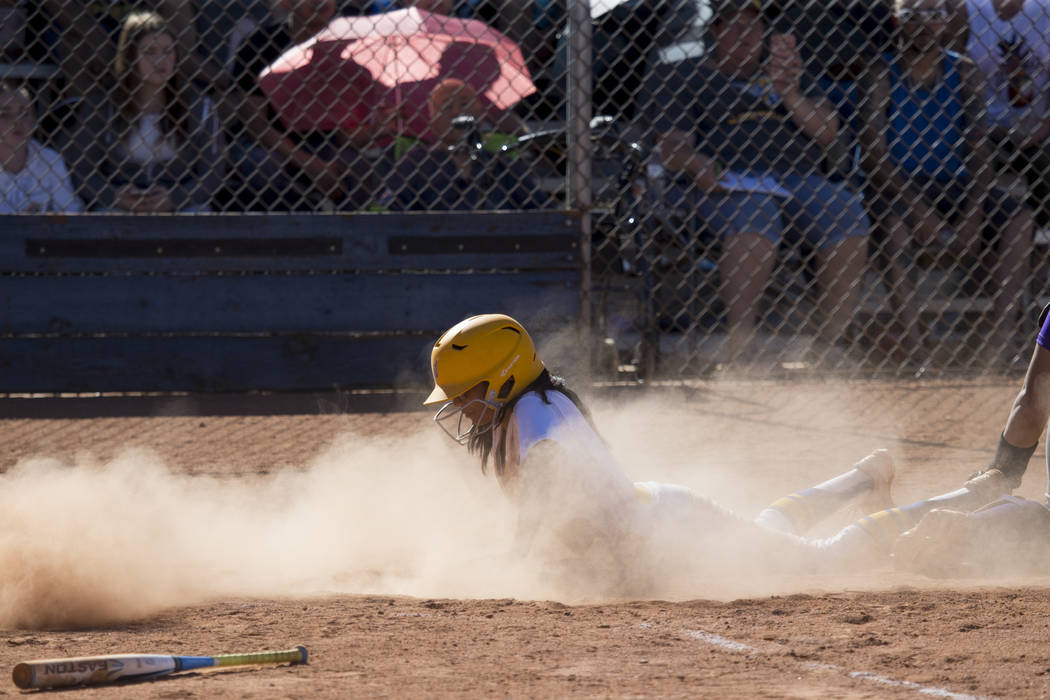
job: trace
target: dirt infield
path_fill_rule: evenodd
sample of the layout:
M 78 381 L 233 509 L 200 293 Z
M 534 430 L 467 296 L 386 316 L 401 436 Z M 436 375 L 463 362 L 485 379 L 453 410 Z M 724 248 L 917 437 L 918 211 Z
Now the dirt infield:
M 720 576 L 714 561 L 710 576 L 671 601 L 594 600 L 552 595 L 541 581 L 520 579 L 484 565 L 513 521 L 488 477 L 422 413 L 299 416 L 0 420 L 0 521 L 0 674 L 24 659 L 122 652 L 219 653 L 308 646 L 310 666 L 198 672 L 122 687 L 78 690 L 78 697 L 189 697 L 564 696 L 755 697 L 1043 697 L 1050 693 L 1050 578 L 933 580 L 888 569 L 872 575 L 832 579 L 815 576 L 739 581 Z M 748 516 L 777 497 L 832 475 L 876 447 L 889 447 L 898 463 L 895 497 L 901 503 L 954 487 L 989 458 L 1018 383 L 1011 380 L 911 384 L 712 384 L 645 395 L 626 393 L 594 399 L 596 422 L 633 479 L 681 482 Z M 1037 499 L 1046 485 L 1041 444 L 1019 494 Z M 0 697 L 21 692 L 0 677 Z

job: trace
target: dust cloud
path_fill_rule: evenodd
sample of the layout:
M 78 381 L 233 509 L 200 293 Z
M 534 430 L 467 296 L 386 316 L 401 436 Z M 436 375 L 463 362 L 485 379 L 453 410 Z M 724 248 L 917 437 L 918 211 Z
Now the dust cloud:
M 85 454 L 74 459 L 26 458 L 0 476 L 0 627 L 43 628 L 96 626 L 142 619 L 161 610 L 229 596 L 271 597 L 377 593 L 449 598 L 506 597 L 576 601 L 631 597 L 725 598 L 843 586 L 857 589 L 879 584 L 877 579 L 808 578 L 790 546 L 775 551 L 792 575 L 759 575 L 773 564 L 722 531 L 705 532 L 697 522 L 668 523 L 659 531 L 634 530 L 616 513 L 601 514 L 635 546 L 634 568 L 623 576 L 621 555 L 577 560 L 576 569 L 559 569 L 555 558 L 510 557 L 519 515 L 492 477 L 482 475 L 474 458 L 429 423 L 423 432 L 393 436 L 353 428 L 298 466 L 271 474 L 222 475 L 222 469 L 194 468 L 213 476 L 190 475 L 166 463 L 160 451 L 130 448 L 103 462 Z M 721 522 L 746 522 L 766 503 L 840 473 L 875 447 L 895 448 L 898 419 L 828 385 L 811 392 L 728 391 L 715 386 L 697 393 L 665 393 L 626 403 L 613 397 L 592 403 L 599 430 L 631 480 L 680 483 L 740 515 L 718 511 Z M 547 503 L 549 513 L 589 507 L 577 491 L 568 501 Z M 845 521 L 828 523 L 831 533 Z M 575 532 L 577 543 L 589 533 Z
M 84 456 L 69 464 L 49 459 L 25 459 L 0 477 L 0 627 L 80 627 L 140 619 L 167 606 L 189 604 L 221 596 L 293 596 L 333 591 L 478 596 L 505 588 L 528 592 L 528 576 L 494 560 L 506 548 L 514 517 L 492 483 L 440 441 L 446 437 L 429 433 L 392 442 L 344 435 L 303 470 L 235 478 L 185 475 L 168 468 L 157 454 L 143 450 L 127 450 L 105 464 Z

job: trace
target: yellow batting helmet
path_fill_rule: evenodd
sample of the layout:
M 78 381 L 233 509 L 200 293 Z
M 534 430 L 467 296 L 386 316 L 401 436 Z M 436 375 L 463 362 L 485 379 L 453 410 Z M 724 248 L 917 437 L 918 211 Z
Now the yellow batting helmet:
M 440 337 L 432 350 L 431 364 L 435 387 L 424 403 L 426 405 L 452 400 L 483 382 L 488 382 L 485 400 L 502 404 L 523 392 L 544 371 L 544 365 L 538 358 L 533 341 L 522 325 L 512 318 L 502 314 L 486 314 L 471 317 L 453 326 Z

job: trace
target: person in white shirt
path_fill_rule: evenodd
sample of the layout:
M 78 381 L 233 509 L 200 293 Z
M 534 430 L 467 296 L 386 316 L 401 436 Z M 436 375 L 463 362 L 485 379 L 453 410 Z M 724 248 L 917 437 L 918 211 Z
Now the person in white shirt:
M 684 584 L 706 573 L 754 574 L 853 571 L 886 565 L 898 536 L 914 527 L 927 512 L 943 506 L 970 511 L 1005 494 L 1002 480 L 986 478 L 953 492 L 901 508 L 893 508 L 889 492 L 895 469 L 887 451 L 879 449 L 837 477 L 780 499 L 749 521 L 680 485 L 632 481 L 612 455 L 581 400 L 544 366 L 527 331 L 513 318 L 497 313 L 467 318 L 444 333 L 432 349 L 431 366 L 435 386 L 424 405 L 441 404 L 434 419 L 451 436 L 480 457 L 483 473 L 492 461 L 501 489 L 518 508 L 518 528 L 511 552 L 517 557 L 535 557 L 575 584 L 619 594 L 641 594 L 662 590 L 669 578 Z M 854 503 L 869 515 L 828 538 L 807 540 L 801 534 L 838 509 Z
M 31 97 L 22 87 L 3 83 L 0 87 L 0 214 L 40 212 L 80 212 L 84 208 L 75 195 L 68 171 L 61 155 L 31 138 L 36 124 Z
M 1037 223 L 1041 228 L 1050 224 L 1050 0 L 960 0 L 957 23 L 965 37 L 965 52 L 975 62 L 986 83 L 986 108 L 991 140 L 998 148 L 997 156 L 1028 181 L 1031 191 L 1030 203 L 1037 214 Z

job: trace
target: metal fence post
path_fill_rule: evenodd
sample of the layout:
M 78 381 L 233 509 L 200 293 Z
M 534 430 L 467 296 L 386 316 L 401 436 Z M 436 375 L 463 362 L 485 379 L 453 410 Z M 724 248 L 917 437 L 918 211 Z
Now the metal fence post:
M 567 128 L 569 155 L 568 163 L 567 200 L 570 206 L 580 212 L 581 307 L 580 316 L 580 347 L 591 348 L 591 241 L 592 221 L 591 156 L 590 123 L 592 111 L 593 72 L 592 67 L 592 24 L 589 0 L 570 0 L 568 21 Z

